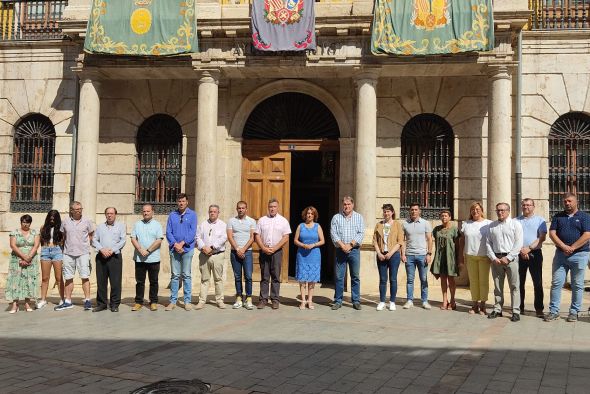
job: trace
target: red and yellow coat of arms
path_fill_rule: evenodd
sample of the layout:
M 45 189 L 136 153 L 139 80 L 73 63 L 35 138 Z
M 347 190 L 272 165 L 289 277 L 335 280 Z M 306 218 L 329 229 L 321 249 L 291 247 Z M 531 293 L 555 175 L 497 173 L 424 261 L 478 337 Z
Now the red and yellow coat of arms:
M 303 12 L 304 0 L 264 0 L 265 10 L 265 19 L 272 24 L 279 24 L 283 25 L 288 24 L 298 23 L 302 16 Z
M 414 0 L 413 7 L 413 14 L 411 20 L 411 24 L 417 28 L 429 31 L 446 26 L 450 21 L 449 3 L 453 0 Z

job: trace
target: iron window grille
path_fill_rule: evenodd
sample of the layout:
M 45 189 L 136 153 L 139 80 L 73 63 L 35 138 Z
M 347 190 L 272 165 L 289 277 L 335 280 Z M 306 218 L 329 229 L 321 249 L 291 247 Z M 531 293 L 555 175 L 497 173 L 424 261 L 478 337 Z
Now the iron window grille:
M 168 115 L 162 114 L 156 114 L 145 120 L 138 130 L 136 146 L 137 150 L 135 212 L 140 214 L 143 205 L 148 203 L 153 205 L 155 214 L 166 214 L 175 209 L 177 195 L 181 192 L 182 150 L 182 128 L 175 119 Z
M 565 193 L 573 193 L 577 195 L 579 209 L 583 211 L 590 211 L 590 116 L 580 112 L 571 112 L 558 118 L 552 126 L 549 137 L 549 201 L 550 217 L 563 210 L 562 200 Z
M 448 210 L 453 212 L 453 175 L 454 137 L 452 129 L 446 120 L 435 114 L 420 114 L 411 119 L 403 128 L 401 142 L 402 151 L 401 192 L 401 216 L 406 215 L 411 203 L 419 203 L 422 208 L 422 217 L 428 219 L 437 219 L 441 210 Z
M 47 117 L 41 114 L 31 114 L 21 119 L 15 127 L 12 161 L 11 192 L 10 208 L 12 212 L 46 212 L 52 208 L 54 175 L 55 151 L 55 142 L 56 136 L 53 124 Z

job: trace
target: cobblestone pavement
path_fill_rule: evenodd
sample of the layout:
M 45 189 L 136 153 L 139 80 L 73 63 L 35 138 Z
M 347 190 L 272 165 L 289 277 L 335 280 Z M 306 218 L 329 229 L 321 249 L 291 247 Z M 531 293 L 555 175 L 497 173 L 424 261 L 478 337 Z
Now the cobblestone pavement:
M 328 305 L 333 292 L 329 288 L 319 289 L 316 309 L 300 311 L 296 300 L 297 286 L 287 285 L 282 287 L 283 303 L 279 310 L 245 310 L 219 309 L 211 303 L 201 311 L 185 311 L 179 308 L 171 312 L 142 310 L 131 313 L 132 298 L 126 297 L 120 312 L 85 313 L 80 306 L 68 311 L 54 312 L 50 306 L 31 313 L 21 311 L 15 315 L 0 313 L 0 393 L 126 392 L 163 379 L 198 379 L 211 384 L 214 393 L 373 393 L 493 393 L 498 392 L 587 393 L 590 386 L 590 319 L 586 312 L 577 324 L 562 320 L 548 324 L 528 314 L 518 323 L 511 323 L 507 312 L 503 318 L 492 320 L 466 313 L 467 290 L 459 290 L 460 305 L 457 311 L 441 311 L 436 300 L 430 312 L 418 306 L 404 311 L 398 298 L 398 311 L 375 311 L 375 297 L 363 298 L 363 311 L 355 311 L 347 303 L 339 311 L 331 311 Z M 571 293 L 564 291 L 563 313 Z M 125 293 L 128 297 L 133 289 L 126 289 Z

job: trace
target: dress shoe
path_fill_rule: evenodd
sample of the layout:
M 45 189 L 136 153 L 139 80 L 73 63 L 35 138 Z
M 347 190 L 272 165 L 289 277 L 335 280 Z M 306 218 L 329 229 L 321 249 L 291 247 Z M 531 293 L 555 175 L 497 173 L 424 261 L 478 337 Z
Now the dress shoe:
M 511 318 L 512 323 L 513 322 L 517 322 L 520 321 L 520 314 L 513 314 Z
M 488 319 L 494 319 L 498 317 L 502 317 L 502 312 L 493 311 L 488 315 Z
M 138 303 L 135 303 L 133 307 L 132 306 L 131 311 L 137 311 L 141 309 L 143 305 Z
M 341 308 L 342 304 L 337 302 L 332 305 L 331 310 L 337 310 Z
M 280 304 L 278 300 L 273 300 L 272 303 L 272 309 L 279 309 Z
M 267 300 L 260 300 L 258 304 L 257 305 L 257 309 L 263 309 L 265 308 L 267 304 Z
M 361 310 L 362 308 L 360 303 L 359 302 L 355 302 L 354 304 L 353 302 L 353 309 L 357 310 Z
M 157 303 L 151 303 L 150 306 L 150 311 L 156 311 L 158 310 L 158 306 Z
M 107 309 L 107 306 L 105 305 L 101 305 L 94 307 L 92 310 L 92 312 L 98 312 L 103 311 Z
M 111 308 L 111 312 L 119 312 L 119 307 L 117 306 L 115 306 Z
M 536 310 L 536 316 L 540 318 L 544 318 L 545 315 L 544 314 L 543 310 Z

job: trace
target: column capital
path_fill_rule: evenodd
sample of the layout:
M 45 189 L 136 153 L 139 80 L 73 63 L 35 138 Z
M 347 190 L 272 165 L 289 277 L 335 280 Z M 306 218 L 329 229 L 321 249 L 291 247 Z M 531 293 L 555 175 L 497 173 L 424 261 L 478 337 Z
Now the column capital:
M 200 84 L 207 83 L 213 83 L 217 85 L 219 84 L 219 81 L 221 73 L 220 70 L 214 69 L 210 69 L 212 70 L 202 70 L 200 71 L 199 82 Z
M 505 64 L 497 64 L 495 65 L 488 65 L 487 69 L 487 73 L 488 77 L 492 80 L 501 79 L 511 79 L 513 66 Z
M 379 78 L 380 70 L 378 69 L 359 69 L 353 77 L 356 87 L 359 88 L 365 84 L 369 84 L 375 88 L 376 88 L 378 79 Z

